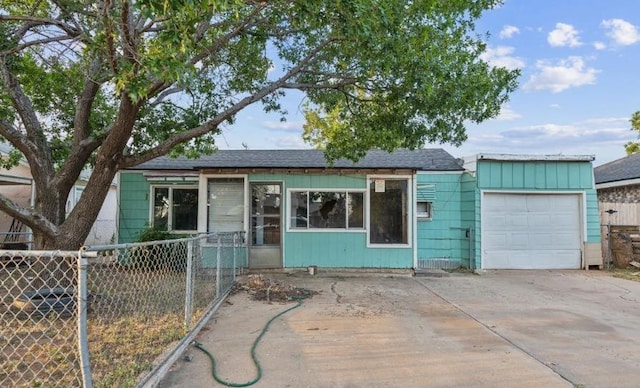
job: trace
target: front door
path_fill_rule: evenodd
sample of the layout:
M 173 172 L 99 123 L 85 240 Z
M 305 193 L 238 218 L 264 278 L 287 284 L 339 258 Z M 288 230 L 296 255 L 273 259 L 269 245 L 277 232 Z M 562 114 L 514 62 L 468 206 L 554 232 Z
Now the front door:
M 249 268 L 282 268 L 282 258 L 281 249 L 282 219 L 281 215 L 282 203 L 281 184 L 277 183 L 251 183 L 251 205 L 249 247 Z

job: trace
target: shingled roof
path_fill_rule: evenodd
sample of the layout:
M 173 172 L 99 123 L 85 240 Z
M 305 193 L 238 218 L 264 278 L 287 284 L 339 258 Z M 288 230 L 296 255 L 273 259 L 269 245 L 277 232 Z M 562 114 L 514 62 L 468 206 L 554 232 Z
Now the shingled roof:
M 594 170 L 595 180 L 596 184 L 622 181 L 640 178 L 640 152 L 605 164 L 597 167 Z
M 211 155 L 206 155 L 196 159 L 189 159 L 185 157 L 173 158 L 162 156 L 129 169 L 132 170 L 195 170 L 211 168 L 272 168 L 276 169 L 289 168 L 327 168 L 328 166 L 322 150 L 313 150 L 297 149 L 295 150 L 220 150 Z M 409 169 L 427 171 L 463 171 L 461 164 L 451 155 L 442 149 L 436 148 L 429 149 L 409 150 L 398 150 L 391 153 L 385 151 L 375 150 L 369 151 L 366 156 L 356 163 L 343 159 L 337 160 L 332 168 L 347 169 Z

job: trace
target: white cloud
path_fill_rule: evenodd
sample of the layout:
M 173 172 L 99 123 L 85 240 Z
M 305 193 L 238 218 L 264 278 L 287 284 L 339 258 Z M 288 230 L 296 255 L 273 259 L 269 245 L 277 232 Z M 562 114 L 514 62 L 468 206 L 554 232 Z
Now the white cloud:
M 292 132 L 302 132 L 302 128 L 305 122 L 299 121 L 265 121 L 260 124 L 266 128 L 272 130 Z
M 568 123 L 556 123 L 552 122 L 514 128 L 496 132 L 490 132 L 478 129 L 469 131 L 469 140 L 465 143 L 463 152 L 473 153 L 477 150 L 490 153 L 527 154 L 556 154 L 575 155 L 584 154 L 597 155 L 597 164 L 618 158 L 624 155 L 623 144 L 634 139 L 635 135 L 628 128 L 628 118 L 613 117 L 609 118 L 594 118 Z
M 545 61 L 539 61 L 536 63 L 537 73 L 532 75 L 523 87 L 526 90 L 548 90 L 557 93 L 572 87 L 576 87 L 595 83 L 598 70 L 586 66 L 585 61 L 580 57 L 576 56 L 572 56 L 560 61 L 555 65 Z
M 560 104 L 554 103 L 552 104 L 550 104 L 549 107 L 553 109 L 558 109 L 562 106 Z
M 276 149 L 308 149 L 309 145 L 304 142 L 301 136 L 282 136 L 276 137 L 271 139 Z
M 606 49 L 607 46 L 606 45 L 604 42 L 597 41 L 593 43 L 594 48 L 597 50 L 602 50 Z
M 547 40 L 550 45 L 554 47 L 562 47 L 566 46 L 571 47 L 576 47 L 582 44 L 579 39 L 578 32 L 572 25 L 563 23 L 557 23 L 555 29 L 548 34 Z
M 515 120 L 522 117 L 523 116 L 512 109 L 507 105 L 506 105 L 502 107 L 501 108 L 500 114 L 497 116 L 496 120 L 508 121 Z
M 640 41 L 640 33 L 637 27 L 630 23 L 622 19 L 610 19 L 602 21 L 601 26 L 603 28 L 607 31 L 606 35 L 613 40 L 616 44 L 625 46 L 634 44 Z
M 520 31 L 518 27 L 510 25 L 504 25 L 502 29 L 499 34 L 500 39 L 506 39 L 510 38 L 516 34 L 520 33 Z
M 479 57 L 483 60 L 495 67 L 503 67 L 511 70 L 523 68 L 525 67 L 525 62 L 520 58 L 512 55 L 514 51 L 514 48 L 509 46 L 499 46 L 495 48 L 488 47 L 487 50 Z

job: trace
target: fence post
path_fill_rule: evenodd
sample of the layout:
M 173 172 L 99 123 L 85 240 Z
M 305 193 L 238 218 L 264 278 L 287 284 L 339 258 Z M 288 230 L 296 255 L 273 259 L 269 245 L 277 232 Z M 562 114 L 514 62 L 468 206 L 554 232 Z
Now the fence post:
M 217 243 L 216 266 L 216 299 L 219 298 L 222 293 L 222 282 L 221 259 L 221 237 L 222 236 L 218 235 Z
M 185 304 L 185 330 L 189 330 L 190 326 L 192 313 L 193 295 L 193 261 L 194 251 L 193 246 L 196 240 L 192 240 L 187 242 L 187 256 L 186 260 L 187 264 L 186 273 L 186 297 Z
M 237 260 L 237 243 L 238 237 L 237 233 L 233 233 L 233 266 L 232 270 L 233 276 L 233 282 L 234 284 L 236 280 Z
M 78 251 L 78 281 L 77 304 L 77 311 L 78 349 L 80 357 L 80 363 L 83 387 L 88 388 L 92 388 L 92 383 L 89 358 L 87 326 L 87 276 L 88 260 L 85 256 L 86 252 L 84 247 Z

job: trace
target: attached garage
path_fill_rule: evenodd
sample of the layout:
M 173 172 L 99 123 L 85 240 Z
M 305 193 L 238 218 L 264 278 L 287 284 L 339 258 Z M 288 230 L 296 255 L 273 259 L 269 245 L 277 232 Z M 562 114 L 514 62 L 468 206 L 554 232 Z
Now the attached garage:
M 582 196 L 574 194 L 549 194 L 543 193 L 529 194 L 507 193 L 484 193 L 482 203 L 483 269 L 581 269 L 582 221 Z
M 474 252 L 475 268 L 490 269 L 580 269 L 595 265 L 602 266 L 597 199 L 593 179 L 592 156 L 479 154 L 468 166 L 475 178 L 473 190 L 475 209 Z M 471 193 L 471 188 L 463 187 L 461 199 L 466 200 L 466 192 Z

